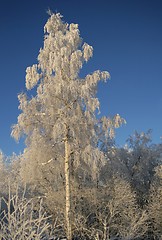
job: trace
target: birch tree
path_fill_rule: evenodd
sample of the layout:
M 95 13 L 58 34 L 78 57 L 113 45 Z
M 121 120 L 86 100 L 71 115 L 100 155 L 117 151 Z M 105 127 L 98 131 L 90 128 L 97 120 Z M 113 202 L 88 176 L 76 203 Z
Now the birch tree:
M 79 77 L 79 72 L 82 67 L 84 62 L 86 62 L 92 57 L 93 51 L 92 46 L 82 42 L 77 24 L 69 24 L 62 21 L 62 16 L 59 13 L 55 14 L 51 14 L 44 28 L 45 35 L 44 38 L 44 46 L 40 50 L 38 57 L 38 63 L 26 68 L 26 89 L 30 90 L 36 87 L 36 93 L 34 97 L 29 97 L 25 94 L 19 94 L 18 98 L 20 103 L 19 108 L 22 111 L 18 118 L 17 124 L 13 126 L 12 135 L 17 141 L 21 135 L 25 134 L 27 147 L 23 155 L 34 160 L 37 159 L 37 167 L 41 165 L 44 169 L 49 163 L 53 166 L 58 165 L 64 168 L 66 205 L 65 209 L 67 236 L 68 240 L 72 239 L 71 218 L 71 175 L 72 171 L 81 166 L 89 169 L 93 178 L 97 178 L 97 170 L 104 161 L 104 155 L 97 147 L 97 132 L 102 128 L 105 132 L 105 136 L 113 134 L 114 128 L 119 126 L 123 121 L 118 114 L 112 120 L 105 117 L 99 120 L 96 116 L 97 109 L 99 112 L 99 101 L 96 95 L 97 89 L 97 85 L 100 80 L 106 81 L 110 76 L 107 71 L 96 71 L 88 75 L 83 78 Z M 35 151 L 39 153 L 48 146 L 51 151 L 50 155 L 54 155 L 48 159 L 46 157 L 39 159 L 32 156 L 33 152 L 32 143 L 35 143 Z M 39 141 L 43 143 L 41 146 L 38 145 Z

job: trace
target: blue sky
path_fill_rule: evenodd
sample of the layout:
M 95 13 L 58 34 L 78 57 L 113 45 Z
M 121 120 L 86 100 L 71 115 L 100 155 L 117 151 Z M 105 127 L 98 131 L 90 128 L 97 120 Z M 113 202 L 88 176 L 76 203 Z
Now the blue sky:
M 0 90 L 0 147 L 5 154 L 9 156 L 13 152 L 18 153 L 23 150 L 23 143 L 18 144 L 10 137 L 11 129 L 11 125 L 17 122 L 17 117 L 19 113 L 18 106 L 17 94 L 25 90 L 25 71 L 26 67 L 36 63 L 39 50 L 43 45 L 43 28 L 48 18 L 46 11 L 50 8 L 54 12 L 60 12 L 64 17 L 64 21 L 69 23 L 73 22 L 79 24 L 81 35 L 86 42 L 93 46 L 94 50 L 94 57 L 83 67 L 83 74 L 90 73 L 97 69 L 110 71 L 111 79 L 107 84 L 99 84 L 98 93 L 101 103 L 101 114 L 110 116 L 118 113 L 127 120 L 127 125 L 117 131 L 116 142 L 120 145 L 124 143 L 128 136 L 136 130 L 141 131 L 146 131 L 150 128 L 153 129 L 153 141 L 156 143 L 160 142 L 160 136 L 162 136 L 162 0 L 156 0 L 88 0 L 5 0 L 1 0 L 0 5 L 0 27 L 1 31 L 0 44 L 0 81 L 1 85 Z

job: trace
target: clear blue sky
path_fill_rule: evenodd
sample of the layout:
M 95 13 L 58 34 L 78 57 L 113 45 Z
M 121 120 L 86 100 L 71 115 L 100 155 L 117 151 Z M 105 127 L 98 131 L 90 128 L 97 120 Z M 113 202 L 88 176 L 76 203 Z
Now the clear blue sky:
M 101 101 L 101 113 L 104 115 L 113 115 L 117 112 L 127 120 L 127 125 L 117 131 L 116 140 L 118 144 L 124 144 L 126 138 L 136 130 L 141 131 L 145 131 L 152 127 L 153 131 L 153 140 L 155 143 L 159 142 L 162 135 L 162 0 L 67 0 L 1 0 L 0 5 L 0 28 L 1 32 L 0 43 L 0 81 L 1 85 L 0 90 L 0 147 L 5 154 L 9 155 L 13 152 L 17 153 L 23 150 L 22 143 L 18 145 L 10 136 L 11 129 L 11 125 L 17 122 L 17 117 L 19 113 L 18 106 L 17 94 L 25 90 L 25 68 L 37 62 L 38 51 L 43 44 L 43 27 L 48 18 L 46 11 L 50 8 L 54 12 L 60 12 L 68 23 L 74 22 L 79 24 L 81 35 L 86 42 L 93 46 L 94 50 L 94 55 L 88 64 L 84 66 L 83 73 L 89 73 L 97 69 L 110 71 L 111 79 L 107 84 L 100 84 L 98 95 Z

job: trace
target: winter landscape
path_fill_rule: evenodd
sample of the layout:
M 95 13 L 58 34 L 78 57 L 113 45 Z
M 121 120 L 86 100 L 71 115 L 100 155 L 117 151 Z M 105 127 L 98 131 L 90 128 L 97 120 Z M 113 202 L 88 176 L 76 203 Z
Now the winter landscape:
M 136 85 L 130 86 L 121 73 L 121 79 L 127 83 L 123 88 L 124 94 L 122 92 L 122 84 L 118 82 L 120 88 L 115 92 L 112 87 L 113 111 L 110 106 L 112 99 L 108 100 L 105 95 L 109 95 L 109 82 L 113 78 L 110 70 L 116 67 L 110 63 L 111 68 L 104 66 L 109 66 L 109 61 L 114 63 L 119 61 L 108 56 L 105 63 L 105 57 L 101 58 L 99 52 L 95 54 L 95 50 L 88 39 L 94 40 L 88 34 L 88 21 L 81 18 L 88 17 L 93 19 L 95 11 L 95 18 L 102 25 L 101 29 L 105 32 L 106 46 L 109 44 L 106 30 L 108 26 L 106 20 L 110 10 L 110 20 L 115 19 L 119 24 L 121 15 L 132 23 L 136 22 L 136 31 L 144 23 L 152 34 L 162 25 L 162 20 L 159 16 L 162 9 L 161 1 L 122 1 L 103 1 L 99 3 L 90 0 L 84 15 L 81 10 L 86 7 L 86 1 L 58 1 L 28 1 L 31 6 L 27 6 L 27 1 L 22 5 L 21 1 L 17 0 L 13 3 L 2 3 L 1 11 L 3 36 L 1 40 L 2 64 L 2 76 L 5 80 L 12 76 L 11 88 L 6 92 L 4 83 L 1 91 L 7 94 L 6 105 L 1 112 L 5 117 L 1 119 L 2 134 L 6 135 L 1 143 L 0 165 L 0 239 L 5 240 L 80 240 L 162 240 L 162 143 L 159 138 L 162 134 L 162 129 L 160 123 L 162 119 L 162 107 L 156 108 L 157 100 L 160 107 L 160 98 L 162 76 L 160 55 L 156 54 L 156 61 L 143 62 L 143 55 L 133 55 L 132 59 L 137 58 L 142 65 L 141 76 L 145 75 L 145 69 L 151 65 L 154 71 L 157 67 L 155 80 L 158 90 L 154 93 L 151 68 L 147 69 L 148 77 L 137 84 L 139 90 L 136 94 L 137 98 L 136 107 L 132 108 Z M 34 18 L 37 24 L 41 22 L 42 32 L 42 43 L 33 51 L 23 37 L 17 46 L 16 41 L 19 37 L 19 28 L 24 31 L 34 31 Z M 19 83 L 12 72 L 12 65 L 7 66 L 8 72 L 3 73 L 6 67 L 5 63 L 9 56 L 13 57 L 9 49 L 7 33 L 13 49 L 25 50 L 28 57 L 24 56 L 18 62 L 20 51 L 15 56 L 14 68 L 23 73 Z M 156 38 L 150 34 L 151 39 L 142 46 L 142 37 L 147 37 L 147 33 L 137 37 L 137 43 L 141 43 L 142 48 L 148 44 L 155 50 L 162 39 L 162 27 Z M 12 19 L 14 24 L 19 20 L 18 30 L 6 32 L 5 28 L 11 29 Z M 104 43 L 103 35 L 99 35 L 94 42 L 95 45 Z M 150 114 L 154 113 L 154 127 L 151 125 L 152 118 L 147 115 L 148 105 Z M 140 90 L 147 81 L 144 91 L 152 93 L 152 98 Z M 7 140 L 7 128 L 11 120 L 9 129 L 12 139 Z M 31 38 L 33 42 L 38 38 L 36 32 L 32 32 Z M 66 19 L 67 11 L 71 14 L 76 12 L 75 22 L 70 14 Z M 5 8 L 10 5 L 9 15 L 4 14 Z M 117 46 L 111 43 L 118 39 L 112 38 L 110 44 L 114 50 Z M 137 107 L 139 116 L 131 116 Z M 91 31 L 98 31 L 95 24 L 91 26 Z M 127 73 L 133 75 L 130 70 L 132 66 L 130 62 Z M 140 24 L 138 21 L 137 9 L 142 12 L 139 14 Z M 33 8 L 37 15 L 32 12 L 26 11 Z M 147 56 L 155 56 L 150 50 Z M 133 63 L 134 70 L 140 66 Z M 18 69 L 21 61 L 23 65 L 22 69 Z M 12 100 L 12 95 L 16 90 L 16 95 Z M 83 27 L 77 23 L 77 17 Z M 4 102 L 4 93 L 0 102 Z M 99 60 L 91 61 L 98 56 Z M 120 30 L 115 30 L 118 34 L 120 35 Z M 126 32 L 130 30 L 127 25 Z M 111 34 L 115 29 L 110 29 Z M 116 64 L 118 71 L 120 66 Z M 128 53 L 125 53 L 125 60 Z

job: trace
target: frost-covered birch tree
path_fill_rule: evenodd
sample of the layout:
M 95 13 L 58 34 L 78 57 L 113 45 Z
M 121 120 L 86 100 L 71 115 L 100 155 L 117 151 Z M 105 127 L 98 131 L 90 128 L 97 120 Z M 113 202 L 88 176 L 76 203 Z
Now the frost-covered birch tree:
M 67 234 L 67 240 L 72 239 L 71 220 L 71 172 L 80 166 L 88 168 L 93 178 L 97 177 L 98 166 L 104 162 L 104 156 L 97 146 L 97 132 L 104 130 L 106 136 L 113 133 L 113 129 L 121 124 L 123 120 L 117 114 L 112 120 L 105 117 L 99 120 L 96 116 L 96 111 L 99 110 L 99 101 L 96 95 L 97 89 L 97 85 L 100 80 L 106 81 L 110 76 L 106 70 L 102 72 L 98 70 L 82 78 L 79 77 L 79 72 L 82 67 L 84 62 L 86 62 L 92 57 L 93 49 L 89 44 L 83 43 L 79 33 L 78 24 L 68 24 L 62 21 L 62 17 L 59 13 L 55 14 L 51 14 L 44 28 L 45 35 L 44 40 L 44 46 L 40 51 L 38 57 L 38 63 L 26 68 L 26 90 L 30 90 L 36 86 L 36 93 L 35 97 L 28 98 L 26 94 L 21 94 L 18 96 L 20 104 L 18 108 L 22 111 L 18 118 L 18 123 L 13 126 L 12 134 L 17 140 L 23 133 L 26 137 L 26 143 L 27 147 L 23 155 L 33 160 L 33 167 L 35 164 L 37 171 L 39 167 L 44 168 L 51 163 L 49 171 L 53 168 L 51 166 L 60 166 L 64 169 L 66 204 L 65 210 Z M 49 160 L 46 156 L 47 145 L 51 150 L 50 155 Z M 43 156 L 39 160 L 36 155 L 40 155 L 39 152 L 43 152 L 43 147 L 45 151 Z M 35 150 L 35 157 L 33 158 L 33 145 Z M 39 145 L 40 141 L 43 145 Z

